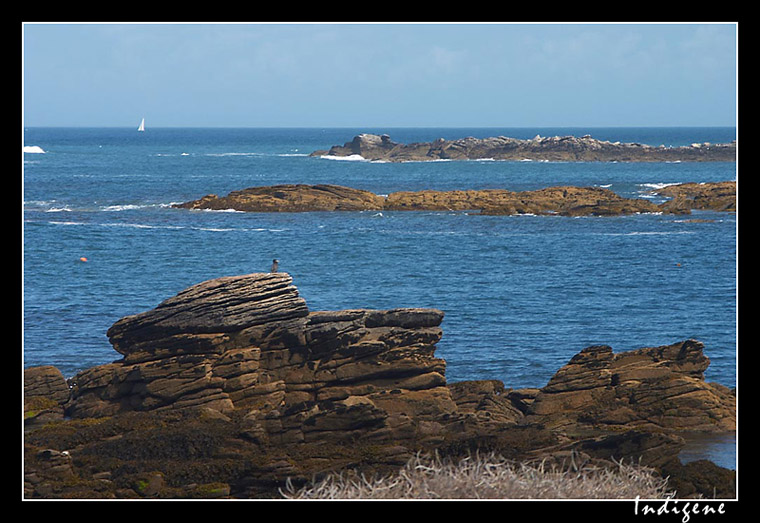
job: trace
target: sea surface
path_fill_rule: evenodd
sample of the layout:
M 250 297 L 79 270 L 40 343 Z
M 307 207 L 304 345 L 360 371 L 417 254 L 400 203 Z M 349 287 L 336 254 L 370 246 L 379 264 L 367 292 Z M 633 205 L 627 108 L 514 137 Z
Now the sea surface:
M 23 366 L 56 365 L 67 378 L 84 369 L 119 359 L 104 333 L 118 318 L 145 311 L 193 284 L 216 277 L 267 271 L 274 257 L 291 276 L 311 311 L 361 308 L 431 307 L 444 310 L 443 335 L 435 354 L 447 361 L 446 380 L 499 379 L 511 388 L 542 387 L 573 355 L 589 345 L 607 344 L 616 352 L 672 343 L 690 338 L 702 341 L 711 363 L 705 378 L 734 388 L 737 377 L 737 214 L 698 211 L 689 216 L 646 214 L 619 217 L 487 216 L 464 212 L 369 212 L 257 213 L 198 211 L 172 208 L 172 204 L 255 186 L 291 183 L 344 185 L 383 194 L 402 190 L 505 189 L 521 191 L 561 185 L 606 187 L 625 197 L 654 198 L 649 191 L 669 184 L 737 180 L 736 163 L 652 163 L 500 161 L 450 161 L 390 163 L 311 157 L 309 153 L 345 143 L 361 132 L 386 133 L 399 143 L 500 135 L 521 138 L 590 134 L 602 140 L 678 146 L 704 142 L 725 143 L 737 138 L 735 128 L 270 128 L 150 128 L 141 133 L 134 128 L 25 128 L 23 134 Z M 709 459 L 735 469 L 736 443 L 732 438 L 710 446 Z

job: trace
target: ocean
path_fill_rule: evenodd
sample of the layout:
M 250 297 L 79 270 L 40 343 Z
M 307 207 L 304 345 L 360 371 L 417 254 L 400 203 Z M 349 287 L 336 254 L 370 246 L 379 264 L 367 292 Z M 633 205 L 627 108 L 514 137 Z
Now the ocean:
M 691 216 L 648 214 L 615 217 L 487 216 L 464 212 L 369 212 L 257 213 L 198 211 L 173 208 L 172 204 L 255 186 L 294 183 L 342 185 L 383 194 L 404 190 L 503 189 L 522 191 L 560 185 L 605 187 L 625 197 L 652 198 L 651 189 L 675 183 L 738 180 L 736 163 L 646 163 L 467 161 L 388 163 L 312 157 L 308 153 L 350 141 L 361 132 L 384 134 L 401 143 L 499 135 L 520 138 L 589 134 L 601 140 L 677 146 L 703 142 L 724 143 L 736 139 L 734 127 L 688 128 L 151 128 L 148 120 L 145 133 L 132 128 L 25 128 L 23 134 L 23 366 L 54 365 L 69 377 L 86 368 L 120 359 L 104 333 L 120 317 L 146 311 L 191 285 L 216 277 L 267 271 L 274 257 L 280 260 L 280 270 L 290 274 L 311 311 L 362 308 L 431 307 L 444 310 L 443 335 L 435 354 L 447 361 L 446 380 L 499 379 L 512 388 L 541 387 L 575 354 L 589 345 L 607 344 L 616 352 L 668 344 L 690 338 L 702 341 L 711 363 L 705 378 L 734 388 L 737 378 L 737 214 L 695 211 Z M 735 438 L 710 446 L 710 459 L 735 469 Z

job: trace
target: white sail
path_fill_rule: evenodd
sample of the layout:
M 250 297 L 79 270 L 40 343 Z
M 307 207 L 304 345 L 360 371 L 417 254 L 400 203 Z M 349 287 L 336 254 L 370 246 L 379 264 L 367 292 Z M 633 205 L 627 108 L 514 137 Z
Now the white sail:
M 138 131 L 143 131 L 145 130 L 144 126 L 145 122 L 145 119 L 143 118 L 138 128 Z

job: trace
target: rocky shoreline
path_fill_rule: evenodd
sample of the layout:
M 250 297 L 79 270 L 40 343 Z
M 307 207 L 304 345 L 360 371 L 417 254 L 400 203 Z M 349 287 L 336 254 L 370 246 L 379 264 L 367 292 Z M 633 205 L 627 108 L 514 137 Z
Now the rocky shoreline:
M 623 198 L 607 188 L 560 186 L 531 191 L 517 192 L 499 189 L 440 191 L 401 191 L 382 196 L 367 191 L 334 185 L 316 185 L 296 184 L 254 187 L 232 192 L 223 197 L 211 194 L 196 200 L 174 205 L 178 208 L 204 210 L 234 210 L 248 212 L 374 211 L 468 211 L 491 215 L 552 214 L 567 216 L 609 216 L 640 213 L 688 214 L 693 210 L 702 210 L 736 212 L 736 181 L 707 183 L 688 183 L 652 190 L 651 194 L 670 198 L 660 205 L 641 198 Z
M 700 341 L 691 340 L 615 354 L 610 346 L 591 346 L 580 351 L 541 388 L 514 390 L 495 380 L 449 383 L 445 376 L 446 362 L 434 355 L 445 313 L 435 309 L 310 311 L 287 273 L 258 273 L 214 279 L 194 285 L 150 310 L 118 320 L 106 333 L 121 359 L 82 371 L 68 380 L 52 365 L 24 370 L 24 493 L 26 498 L 275 498 L 288 478 L 297 484 L 334 471 L 350 470 L 382 474 L 395 471 L 419 451 L 455 456 L 478 449 L 497 452 L 510 459 L 562 461 L 571 458 L 603 464 L 622 459 L 638 460 L 667 477 L 680 498 L 696 496 L 734 498 L 736 473 L 704 460 L 683 465 L 677 457 L 687 432 L 728 433 L 736 430 L 736 391 L 703 379 L 709 360 Z
M 580 137 L 571 136 L 537 137 L 525 140 L 501 136 L 480 139 L 471 137 L 453 140 L 438 139 L 432 142 L 402 144 L 392 141 L 389 135 L 365 134 L 356 135 L 353 140 L 342 145 L 336 145 L 327 150 L 314 151 L 311 156 L 345 157 L 356 156 L 369 161 L 398 162 L 448 160 L 479 160 L 486 159 L 520 161 L 610 162 L 614 161 L 627 162 L 671 162 L 736 161 L 736 141 L 726 144 L 697 143 L 679 147 L 653 146 L 637 143 L 626 143 L 597 140 L 588 135 Z

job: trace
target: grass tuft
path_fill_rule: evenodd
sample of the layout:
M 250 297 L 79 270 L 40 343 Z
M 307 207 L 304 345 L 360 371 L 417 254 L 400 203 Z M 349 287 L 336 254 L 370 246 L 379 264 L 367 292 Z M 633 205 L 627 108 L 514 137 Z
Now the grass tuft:
M 665 499 L 673 496 L 667 492 L 667 480 L 658 476 L 652 469 L 640 465 L 614 462 L 605 467 L 586 463 L 579 466 L 572 459 L 570 464 L 549 464 L 545 461 L 529 463 L 517 463 L 492 453 L 485 455 L 475 454 L 456 461 L 417 454 L 397 473 L 386 477 L 370 478 L 351 472 L 334 474 L 296 489 L 289 480 L 281 494 L 288 499 L 634 499 L 638 496 L 643 499 Z

